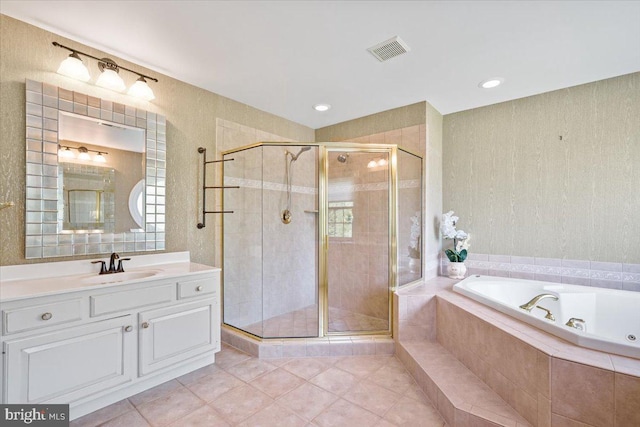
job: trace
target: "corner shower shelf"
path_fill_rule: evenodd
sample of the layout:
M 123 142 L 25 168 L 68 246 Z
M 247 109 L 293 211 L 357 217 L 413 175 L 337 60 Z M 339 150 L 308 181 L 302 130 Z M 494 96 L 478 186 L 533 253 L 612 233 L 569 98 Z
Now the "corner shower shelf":
M 206 165 L 216 163 L 223 163 L 229 161 L 233 161 L 234 158 L 219 160 L 214 160 L 208 161 L 206 154 L 206 148 L 202 147 L 198 147 L 198 153 L 203 154 L 203 175 L 202 198 L 203 207 L 202 214 L 202 221 L 197 224 L 197 228 L 200 229 L 205 228 L 206 224 L 206 214 L 217 214 L 234 213 L 234 211 L 216 210 L 210 211 L 206 210 L 206 190 L 213 189 L 234 189 L 241 188 L 238 186 L 206 186 Z

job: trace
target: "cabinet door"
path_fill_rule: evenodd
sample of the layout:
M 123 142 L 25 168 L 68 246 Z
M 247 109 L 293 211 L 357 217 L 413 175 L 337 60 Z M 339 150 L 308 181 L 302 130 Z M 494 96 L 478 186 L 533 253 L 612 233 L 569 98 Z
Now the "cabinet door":
M 70 403 L 79 398 L 131 381 L 134 376 L 135 364 L 135 335 L 132 323 L 133 317 L 129 315 L 55 332 L 5 342 L 6 362 L 5 368 L 6 390 L 6 403 Z
M 179 362 L 207 352 L 213 352 L 219 347 L 219 335 L 216 331 L 220 323 L 215 321 L 214 315 L 217 311 L 217 299 L 208 299 L 196 302 L 147 311 L 139 314 L 139 352 L 140 360 L 139 369 L 140 375 L 145 375 Z

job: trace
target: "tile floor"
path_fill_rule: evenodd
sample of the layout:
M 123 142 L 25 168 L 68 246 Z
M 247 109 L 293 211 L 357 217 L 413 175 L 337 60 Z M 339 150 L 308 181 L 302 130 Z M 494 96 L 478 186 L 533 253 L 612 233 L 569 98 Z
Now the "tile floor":
M 268 426 L 286 427 L 290 426 L 313 427 L 346 426 L 351 427 L 388 426 L 442 427 L 446 424 L 397 358 L 393 356 L 360 356 L 277 359 L 259 360 L 226 345 L 217 355 L 215 363 L 72 421 L 71 427 L 136 427 L 151 426 L 190 427 L 245 426 L 249 427 Z
M 316 304 L 304 308 L 267 319 L 241 328 L 246 331 L 262 337 L 283 337 L 316 337 L 318 332 L 318 309 Z M 388 320 L 336 308 L 329 307 L 329 332 L 358 331 L 379 331 L 388 329 Z

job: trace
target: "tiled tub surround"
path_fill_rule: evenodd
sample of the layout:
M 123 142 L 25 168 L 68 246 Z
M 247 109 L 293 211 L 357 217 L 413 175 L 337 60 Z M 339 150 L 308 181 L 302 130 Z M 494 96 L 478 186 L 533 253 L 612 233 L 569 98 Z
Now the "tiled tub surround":
M 67 90 L 49 84 L 26 80 L 26 219 L 25 258 L 41 258 L 122 252 L 165 250 L 166 144 L 166 120 L 163 116 L 140 109 Z M 146 132 L 145 232 L 59 234 L 58 201 L 59 172 L 58 157 L 58 111 L 71 113 L 141 128 Z
M 623 427 L 640 425 L 640 360 L 578 347 L 449 290 L 454 281 L 444 278 L 437 278 L 422 286 L 400 291 L 396 297 L 400 327 L 396 352 L 450 426 L 484 425 L 583 426 L 602 426 Z M 430 325 L 420 329 L 416 325 L 407 335 L 402 323 L 420 325 L 427 321 Z
M 475 274 L 523 279 L 546 281 L 576 285 L 600 287 L 631 291 L 640 291 L 640 264 L 634 264 L 578 260 L 500 255 L 493 255 L 470 253 L 465 263 L 467 267 L 467 276 Z M 440 256 L 440 275 L 446 275 L 448 261 L 446 257 Z
M 470 298 L 531 325 L 582 347 L 630 357 L 640 358 L 640 343 L 632 340 L 640 335 L 640 293 L 625 291 L 520 279 L 473 275 L 454 285 L 453 290 Z M 519 307 L 541 294 L 553 295 L 557 299 L 546 298 L 527 311 Z M 573 318 L 584 322 L 584 330 L 570 327 L 566 323 Z M 549 310 L 553 318 L 548 320 L 548 314 L 543 309 Z

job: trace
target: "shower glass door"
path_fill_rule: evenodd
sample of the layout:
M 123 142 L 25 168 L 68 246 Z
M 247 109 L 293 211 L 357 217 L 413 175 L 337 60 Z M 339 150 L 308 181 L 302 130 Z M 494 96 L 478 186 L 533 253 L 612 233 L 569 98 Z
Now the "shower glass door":
M 327 188 L 326 205 L 327 279 L 327 333 L 332 334 L 345 334 L 383 332 L 389 332 L 390 308 L 389 252 L 390 248 L 390 216 L 391 196 L 390 153 L 389 149 L 367 150 L 351 148 L 347 151 L 335 149 L 327 150 L 326 184 Z
M 263 143 L 261 145 L 224 153 L 224 185 L 239 187 L 223 191 L 223 209 L 234 213 L 224 216 L 224 293 L 224 323 L 261 338 L 292 338 L 317 337 L 319 333 L 318 286 L 318 146 Z

